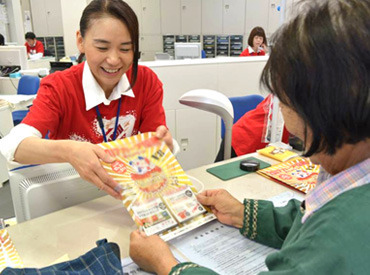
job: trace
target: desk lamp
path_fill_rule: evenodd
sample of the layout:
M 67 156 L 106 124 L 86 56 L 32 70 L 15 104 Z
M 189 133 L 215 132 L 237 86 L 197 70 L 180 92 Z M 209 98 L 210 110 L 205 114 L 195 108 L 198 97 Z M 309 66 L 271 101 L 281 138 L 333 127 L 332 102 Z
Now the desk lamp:
M 232 130 L 234 114 L 233 107 L 229 99 L 223 94 L 219 92 L 213 90 L 205 89 L 195 89 L 187 92 L 179 98 L 179 103 L 195 108 L 217 114 L 222 118 L 225 124 L 225 142 L 224 159 L 230 159 L 231 155 L 231 142 Z

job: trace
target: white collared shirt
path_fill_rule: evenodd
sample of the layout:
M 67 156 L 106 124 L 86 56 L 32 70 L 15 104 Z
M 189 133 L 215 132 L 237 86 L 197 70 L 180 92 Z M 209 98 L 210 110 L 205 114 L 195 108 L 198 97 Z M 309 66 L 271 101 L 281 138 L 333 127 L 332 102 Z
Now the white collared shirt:
M 83 71 L 82 82 L 85 99 L 86 107 L 86 111 L 87 111 L 102 103 L 105 105 L 109 105 L 113 101 L 119 99 L 123 95 L 131 97 L 135 97 L 133 92 L 130 88 L 130 83 L 127 77 L 126 73 L 123 75 L 118 83 L 114 88 L 111 94 L 108 99 L 106 98 L 103 90 L 94 77 L 87 62 L 85 63 Z
M 249 53 L 254 53 L 255 52 L 252 47 L 248 45 L 248 49 Z M 264 49 L 262 47 L 258 47 L 257 53 L 262 52 L 260 51 Z

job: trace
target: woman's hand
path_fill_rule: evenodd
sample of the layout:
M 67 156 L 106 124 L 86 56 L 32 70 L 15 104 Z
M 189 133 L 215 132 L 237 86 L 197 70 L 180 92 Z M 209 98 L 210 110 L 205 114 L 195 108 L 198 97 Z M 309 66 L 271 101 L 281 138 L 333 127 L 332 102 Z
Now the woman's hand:
M 261 46 L 263 50 L 267 55 L 268 52 L 268 48 L 264 42 Z
M 159 275 L 164 274 L 170 274 L 171 268 L 178 264 L 169 247 L 160 237 L 156 235 L 150 236 L 146 236 L 146 234 L 138 230 L 131 232 L 130 239 L 130 244 L 129 255 L 133 261 L 143 269 L 149 272 L 154 272 Z
M 243 224 L 244 214 L 244 205 L 236 199 L 229 193 L 223 189 L 218 189 L 214 190 L 206 190 L 199 194 L 197 196 L 198 201 L 202 204 L 210 207 L 212 211 L 216 216 L 218 220 L 222 223 L 233 226 L 237 228 L 242 228 Z
M 172 152 L 173 150 L 173 143 L 172 136 L 170 132 L 164 125 L 161 125 L 157 127 L 156 132 L 156 137 L 163 140 Z
M 103 167 L 99 159 L 107 163 L 112 163 L 115 159 L 104 151 L 105 150 L 97 145 L 86 142 L 70 141 L 67 154 L 68 154 L 67 159 L 76 170 L 83 179 L 88 181 L 96 185 L 99 189 L 104 191 L 117 199 L 121 199 L 120 188 L 119 184 L 113 180 L 113 179 L 106 171 Z

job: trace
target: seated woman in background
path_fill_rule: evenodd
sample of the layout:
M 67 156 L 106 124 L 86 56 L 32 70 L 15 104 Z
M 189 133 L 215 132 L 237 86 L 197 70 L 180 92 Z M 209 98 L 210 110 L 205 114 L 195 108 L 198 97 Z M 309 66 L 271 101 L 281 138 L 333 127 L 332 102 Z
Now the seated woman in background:
M 269 270 L 260 274 L 368 274 L 370 269 L 370 229 L 369 209 L 370 193 L 370 28 L 369 22 L 370 12 L 370 0 L 308 0 L 301 2 L 306 9 L 277 31 L 274 45 L 270 57 L 262 74 L 262 81 L 271 93 L 279 98 L 283 116 L 288 131 L 303 140 L 307 149 L 305 156 L 310 157 L 312 162 L 322 166 L 316 186 L 306 197 L 303 203 L 292 199 L 285 207 L 274 207 L 271 201 L 246 199 L 241 203 L 224 190 L 206 190 L 197 197 L 202 204 L 210 206 L 220 222 L 239 228 L 242 235 L 257 242 L 280 249 L 266 257 L 266 264 Z M 148 236 L 138 231 L 131 233 L 130 254 L 131 258 L 144 269 L 161 274 L 216 274 L 211 270 L 193 263 L 178 263 L 165 242 L 157 236 Z
M 232 141 L 231 156 L 232 158 L 254 152 L 267 146 L 269 142 L 266 142 L 264 137 L 266 133 L 267 129 L 267 125 L 268 117 L 270 113 L 270 107 L 272 98 L 272 95 L 268 95 L 262 102 L 257 105 L 255 109 L 251 110 L 243 115 L 232 127 Z M 224 152 L 225 140 L 223 139 L 221 143 L 219 151 L 216 157 L 215 163 L 224 160 Z M 289 143 L 289 135 L 288 131 L 284 128 L 283 135 L 281 141 L 285 143 Z
M 239 55 L 242 56 L 264 56 L 267 52 L 267 41 L 264 29 L 261 27 L 257 27 L 253 28 L 249 36 L 248 41 L 248 47 Z

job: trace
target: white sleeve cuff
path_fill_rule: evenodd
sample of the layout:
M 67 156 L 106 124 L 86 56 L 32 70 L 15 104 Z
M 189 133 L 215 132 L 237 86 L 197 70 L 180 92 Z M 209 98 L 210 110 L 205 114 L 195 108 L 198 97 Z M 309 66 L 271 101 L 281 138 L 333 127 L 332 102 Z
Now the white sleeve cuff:
M 19 145 L 25 138 L 30 137 L 37 137 L 41 138 L 42 134 L 35 128 L 26 124 L 21 123 L 12 129 L 9 134 L 4 137 L 5 138 L 0 139 L 0 151 L 2 155 L 6 158 L 8 162 L 13 162 L 14 160 L 14 156 L 15 152 Z

